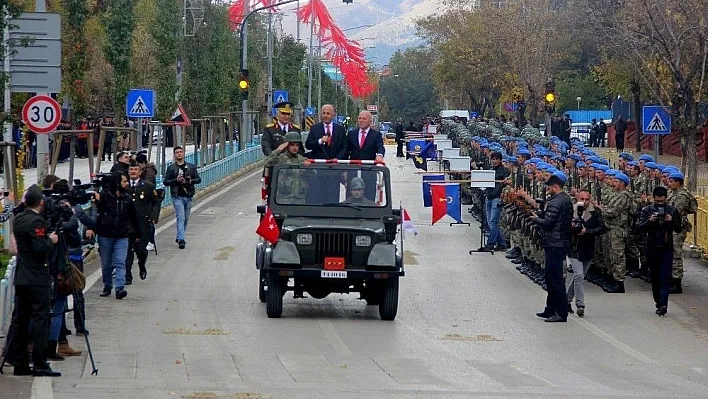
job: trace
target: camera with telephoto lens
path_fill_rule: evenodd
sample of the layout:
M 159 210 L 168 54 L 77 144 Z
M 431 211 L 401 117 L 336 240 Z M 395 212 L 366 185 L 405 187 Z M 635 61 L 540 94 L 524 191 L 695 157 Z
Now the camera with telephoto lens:
M 583 202 L 578 202 L 576 205 L 576 209 L 577 211 L 571 223 L 571 233 L 578 234 L 583 229 L 585 221 L 584 222 L 583 215 L 585 211 L 585 206 Z

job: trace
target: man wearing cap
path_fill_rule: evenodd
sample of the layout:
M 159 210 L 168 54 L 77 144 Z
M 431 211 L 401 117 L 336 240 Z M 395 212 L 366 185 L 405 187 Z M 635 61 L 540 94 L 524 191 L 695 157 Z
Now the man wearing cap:
M 626 170 L 627 164 L 629 162 L 634 160 L 633 156 L 631 154 L 624 152 L 623 152 L 619 154 L 617 168 L 621 171 L 626 174 L 628 174 Z
M 563 172 L 557 171 L 546 182 L 551 197 L 546 204 L 545 210 L 541 218 L 535 211 L 532 215 L 534 223 L 542 229 L 542 245 L 544 249 L 545 261 L 545 279 L 548 294 L 545 308 L 543 312 L 537 313 L 537 316 L 544 318 L 546 322 L 566 322 L 568 314 L 568 303 L 563 272 L 563 263 L 570 247 L 570 231 L 573 214 L 572 200 L 562 189 L 568 179 Z
M 282 102 L 274 105 L 277 110 L 277 122 L 266 125 L 261 140 L 262 149 L 265 156 L 269 156 L 273 151 L 284 143 L 284 136 L 289 132 L 296 132 L 300 134 L 300 127 L 292 123 L 291 119 L 293 111 L 293 104 L 290 102 Z M 300 145 L 300 154 L 304 155 L 304 148 Z
M 299 132 L 292 131 L 284 135 L 284 142 L 277 147 L 266 159 L 266 167 L 273 167 L 280 164 L 298 165 L 302 164 L 309 165 L 308 159 L 299 153 L 302 145 L 302 139 Z M 287 178 L 280 179 L 278 185 L 276 201 L 284 203 L 305 203 L 309 189 L 309 182 L 302 170 L 293 170 L 288 173 Z
M 639 164 L 634 161 L 628 161 L 626 167 L 626 171 L 630 178 L 630 190 L 633 194 L 638 205 L 638 212 L 632 215 L 627 252 L 627 270 L 630 277 L 638 278 L 642 273 L 642 268 L 646 268 L 647 262 L 645 255 L 645 245 L 646 235 L 636 231 L 636 224 L 639 219 L 641 209 L 650 204 L 648 194 L 649 192 L 646 179 L 640 174 Z
M 630 182 L 629 177 L 623 173 L 619 172 L 614 175 L 614 183 L 615 193 L 606 204 L 600 208 L 603 211 L 608 228 L 610 229 L 608 234 L 609 238 L 605 244 L 609 244 L 609 249 L 610 269 L 612 273 L 613 280 L 604 287 L 608 293 L 625 293 L 624 283 L 626 271 L 626 263 L 625 252 L 627 243 L 629 224 L 629 216 L 636 208 L 636 202 L 632 194 L 626 189 Z
M 376 206 L 376 203 L 364 197 L 364 194 L 366 186 L 364 180 L 360 177 L 354 177 L 351 181 L 349 185 L 350 196 L 346 200 L 345 202 L 348 203 L 367 206 Z
M 669 172 L 668 179 L 669 192 L 667 199 L 668 204 L 676 209 L 680 216 L 681 220 L 681 233 L 673 233 L 673 255 L 671 289 L 671 294 L 678 294 L 682 293 L 682 287 L 681 283 L 684 271 L 683 262 L 683 245 L 688 233 L 691 232 L 693 227 L 688 219 L 688 215 L 697 212 L 697 204 L 695 199 L 691 194 L 684 186 L 684 176 L 679 170 L 674 170 Z

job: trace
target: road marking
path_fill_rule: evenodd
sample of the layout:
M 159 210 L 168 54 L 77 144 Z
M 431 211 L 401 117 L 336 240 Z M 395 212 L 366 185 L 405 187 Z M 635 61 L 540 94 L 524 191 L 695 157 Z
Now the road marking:
M 318 324 L 323 331 L 327 339 L 331 345 L 336 351 L 340 355 L 352 355 L 352 353 L 335 330 L 334 326 L 330 320 L 318 320 Z
M 52 387 L 52 377 L 34 377 L 31 388 L 31 399 L 54 399 Z
M 576 318 L 568 318 L 568 322 L 574 322 L 583 327 L 597 337 L 621 351 L 641 362 L 654 365 L 659 364 L 659 362 L 643 354 L 617 339 L 586 319 Z M 504 268 L 511 272 L 541 298 L 545 298 L 546 292 L 534 284 L 525 276 L 517 271 L 513 264 L 508 261 L 503 261 L 494 255 L 495 259 L 501 263 Z
M 192 207 L 192 212 L 196 211 L 209 203 L 215 199 L 220 197 L 238 185 L 262 172 L 261 170 L 257 170 L 249 174 L 240 178 L 228 185 L 223 189 L 210 195 L 203 200 L 199 201 L 196 205 Z M 84 294 L 88 292 L 92 287 L 101 277 L 101 269 L 100 267 L 87 278 L 86 285 L 83 291 Z M 155 234 L 157 236 L 172 226 L 176 223 L 176 219 L 174 218 L 156 229 Z

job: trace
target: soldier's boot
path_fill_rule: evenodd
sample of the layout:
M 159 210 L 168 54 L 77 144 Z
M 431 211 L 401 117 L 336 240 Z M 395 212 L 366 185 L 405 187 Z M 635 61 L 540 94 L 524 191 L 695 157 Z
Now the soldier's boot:
M 639 260 L 637 259 L 633 259 L 627 258 L 626 261 L 626 268 L 628 277 L 637 278 L 640 276 L 639 265 Z
M 512 259 L 511 262 L 512 264 L 521 265 L 524 263 L 524 259 L 523 256 L 519 256 L 519 257 Z M 518 270 L 518 267 L 517 268 Z
M 614 280 L 606 286 L 607 290 L 606 292 L 611 293 L 625 293 L 624 281 L 618 281 Z
M 507 250 L 505 257 L 508 259 L 515 259 L 520 257 L 521 255 L 521 251 L 519 247 L 515 247 L 508 251 Z
M 682 279 L 678 278 L 672 278 L 671 281 L 670 294 L 682 294 Z
M 520 269 L 519 270 L 521 274 L 528 275 L 531 265 L 530 266 L 530 261 L 527 257 L 523 257 L 521 258 L 522 262 L 520 265 Z

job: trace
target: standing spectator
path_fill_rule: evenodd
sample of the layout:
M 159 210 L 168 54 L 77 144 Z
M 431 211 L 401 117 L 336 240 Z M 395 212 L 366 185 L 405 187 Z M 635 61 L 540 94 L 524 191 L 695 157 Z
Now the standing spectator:
M 615 124 L 615 133 L 616 147 L 618 152 L 624 152 L 624 147 L 625 135 L 627 128 L 627 124 L 622 115 L 621 114 Z M 604 145 L 604 136 L 603 138 L 603 147 Z
M 108 181 L 104 183 L 104 188 L 97 197 L 98 213 L 96 221 L 96 232 L 98 236 L 99 250 L 102 267 L 102 275 L 104 286 L 100 296 L 105 297 L 109 296 L 114 285 L 113 272 L 115 272 L 116 299 L 123 299 L 128 295 L 124 288 L 125 284 L 125 263 L 127 256 L 129 238 L 132 230 L 141 233 L 136 213 L 130 197 L 125 193 L 128 186 L 128 179 L 126 175 L 115 173 L 108 177 Z
M 151 162 L 148 162 L 147 155 L 143 152 L 136 154 L 135 159 L 137 163 L 141 165 L 143 172 L 142 176 L 144 180 L 154 185 L 156 184 L 156 178 L 157 170 L 155 164 Z
M 504 180 L 509 176 L 509 171 L 502 164 L 502 154 L 496 151 L 491 153 L 490 159 L 492 165 L 491 169 L 495 171 L 495 187 L 486 190 L 486 214 L 489 230 L 489 235 L 486 248 L 490 250 L 495 250 L 499 251 L 508 249 L 506 242 L 499 228 L 499 222 L 502 210 L 504 205 L 501 200 L 501 194 L 504 188 L 504 184 L 500 182 Z
M 572 234 L 570 251 L 568 255 L 573 272 L 572 278 L 568 284 L 567 290 L 568 300 L 568 312 L 572 314 L 572 301 L 575 296 L 578 317 L 585 317 L 585 302 L 583 282 L 588 271 L 594 254 L 596 237 L 606 232 L 606 227 L 600 210 L 593 207 L 589 191 L 582 190 L 576 194 L 576 200 L 573 224 L 571 230 Z
M 651 275 L 652 292 L 655 303 L 657 315 L 664 316 L 667 312 L 668 302 L 672 273 L 672 265 L 674 254 L 674 235 L 680 233 L 682 229 L 680 215 L 677 209 L 667 204 L 667 188 L 659 186 L 653 190 L 653 204 L 647 206 L 642 209 L 637 228 L 639 232 L 647 234 L 647 258 Z
M 102 153 L 102 159 L 104 162 L 107 155 L 108 157 L 108 161 L 112 160 L 113 149 L 114 139 L 114 130 L 106 130 L 105 137 L 104 145 Z M 113 127 L 116 125 L 113 121 L 113 117 L 111 116 L 106 117 L 101 125 L 103 127 Z
M 192 200 L 195 193 L 195 185 L 202 183 L 197 169 L 194 165 L 185 161 L 184 149 L 178 146 L 173 149 L 174 161 L 167 169 L 164 179 L 164 185 L 170 187 L 171 194 L 176 217 L 176 240 L 181 250 L 186 247 L 185 235 L 191 210 Z
M 601 118 L 600 121 L 598 125 L 598 137 L 599 139 L 598 146 L 605 147 L 605 142 L 607 134 L 608 129 L 606 123 Z
M 562 172 L 556 170 L 545 183 L 551 196 L 546 205 L 545 211 L 541 214 L 534 212 L 532 221 L 542 229 L 542 237 L 541 242 L 545 256 L 545 280 L 547 287 L 547 298 L 545 311 L 535 314 L 539 317 L 544 318 L 546 322 L 566 322 L 568 313 L 568 301 L 563 273 L 563 263 L 570 247 L 570 231 L 573 214 L 573 204 L 569 196 L 562 190 L 567 181 L 566 175 Z
M 395 131 L 397 147 L 397 152 L 396 156 L 399 157 L 403 157 L 405 156 L 403 152 L 403 147 L 405 140 L 405 136 L 403 126 L 401 120 L 399 119 L 395 126 Z
M 599 128 L 596 118 L 593 118 L 591 122 L 590 133 L 590 141 L 589 145 L 592 147 L 599 147 L 600 140 L 599 139 L 600 135 Z

